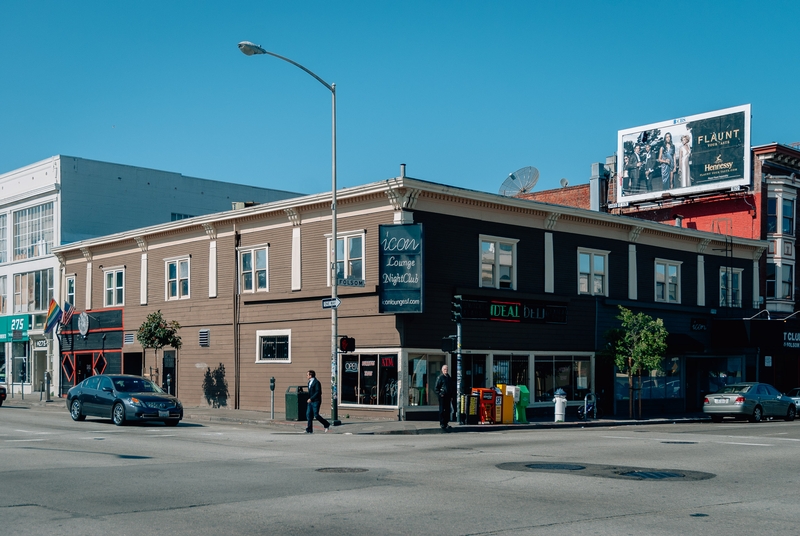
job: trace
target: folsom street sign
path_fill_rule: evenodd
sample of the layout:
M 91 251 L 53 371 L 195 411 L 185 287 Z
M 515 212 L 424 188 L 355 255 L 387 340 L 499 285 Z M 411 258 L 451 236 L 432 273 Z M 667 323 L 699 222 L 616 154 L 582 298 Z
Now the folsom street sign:
M 336 309 L 341 305 L 341 301 L 338 297 L 336 298 L 328 298 L 322 299 L 322 309 Z

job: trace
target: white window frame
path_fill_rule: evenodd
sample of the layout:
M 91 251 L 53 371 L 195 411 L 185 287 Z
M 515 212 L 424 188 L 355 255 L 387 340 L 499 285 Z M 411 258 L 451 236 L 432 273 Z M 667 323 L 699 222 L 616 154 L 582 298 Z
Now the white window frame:
M 240 248 L 239 253 L 240 266 L 239 283 L 240 294 L 241 293 L 269 292 L 269 244 L 264 245 L 260 245 L 244 248 Z M 255 265 L 256 253 L 263 250 L 265 253 L 265 266 L 263 270 L 265 273 L 265 288 L 257 288 L 257 273 L 262 270 L 257 269 Z M 250 270 L 244 271 L 244 257 L 249 254 L 251 257 L 251 266 Z M 247 273 L 250 273 L 251 288 L 245 288 L 244 279 Z
M 517 245 L 520 239 L 515 239 L 481 234 L 478 238 L 478 286 L 484 288 L 492 288 L 506 290 L 517 290 Z M 511 282 L 509 286 L 500 286 L 500 270 L 494 268 L 501 266 L 509 266 L 509 264 L 502 262 L 500 247 L 501 244 L 505 246 L 511 246 L 510 274 Z M 494 246 L 494 258 L 491 263 L 492 269 L 492 283 L 484 282 L 484 243 L 492 243 Z
M 343 257 L 341 261 L 337 258 L 337 262 L 343 262 L 343 278 L 346 279 L 352 277 L 356 279 L 366 280 L 366 230 L 356 230 L 358 231 L 337 232 L 337 240 L 343 240 Z M 361 238 L 361 272 L 360 277 L 353 276 L 351 263 L 359 257 L 350 258 L 349 253 L 350 253 L 349 242 L 353 238 Z M 327 284 L 330 288 L 332 284 L 331 278 L 332 274 L 331 245 L 331 233 L 326 234 L 327 257 Z M 338 246 L 337 248 L 337 256 L 338 258 Z
M 780 217 L 780 225 L 779 232 L 785 235 L 794 236 L 796 223 L 795 218 L 796 209 L 795 206 L 795 199 L 784 194 L 781 198 L 780 209 L 781 212 Z M 788 221 L 790 229 L 786 230 L 783 228 Z M 787 203 L 789 206 L 790 214 L 786 214 Z
M 191 298 L 191 256 L 182 256 L 168 259 L 165 259 L 165 300 L 168 301 L 187 299 Z M 185 262 L 187 266 L 187 291 L 184 296 L 181 291 L 181 284 L 180 265 Z M 170 282 L 174 280 L 170 279 L 169 267 L 174 264 L 176 268 L 176 279 L 174 279 L 176 286 L 176 294 L 171 297 L 170 290 Z
M 65 278 L 65 301 L 71 304 L 74 308 L 75 304 L 75 299 L 76 289 L 75 285 L 76 281 L 76 275 L 70 275 Z
M 666 259 L 656 258 L 654 262 L 654 301 L 661 303 L 671 303 L 680 304 L 682 300 L 681 293 L 681 268 L 682 262 Z M 676 267 L 676 300 L 671 300 L 669 296 L 669 285 L 668 281 L 669 275 L 669 268 Z M 665 268 L 664 273 L 665 277 L 664 286 L 664 298 L 659 298 L 658 285 L 658 266 L 662 264 Z
M 744 270 L 740 268 L 729 268 L 721 267 L 719 275 L 719 302 L 721 307 L 733 307 L 742 308 L 742 283 Z M 731 276 L 731 284 L 730 288 L 731 292 L 727 293 L 728 287 L 725 283 L 725 278 L 729 273 Z M 733 284 L 734 280 L 739 283 L 735 286 Z
M 124 298 L 125 292 L 125 266 L 120 267 L 103 268 L 104 303 L 104 307 L 119 307 L 124 306 L 125 302 Z M 121 286 L 117 284 L 117 277 L 120 273 L 122 277 L 122 282 Z M 109 274 L 112 278 L 111 287 L 109 287 Z M 111 291 L 111 298 L 109 301 L 109 291 Z M 121 300 L 118 295 L 121 290 Z
M 24 273 L 14 274 L 14 301 L 12 306 L 14 314 L 21 313 L 46 312 L 48 309 L 50 301 L 54 296 L 54 289 L 53 268 L 48 269 L 36 270 Z M 39 296 L 36 296 L 35 287 L 35 278 L 37 273 L 40 274 Z M 23 303 L 23 299 L 26 299 L 33 294 L 33 302 L 27 302 Z M 35 307 L 37 299 L 40 303 L 40 309 Z M 42 281 L 46 276 L 47 282 Z
M 8 314 L 9 310 L 8 305 L 8 278 L 5 274 L 0 277 L 0 314 L 4 315 Z
M 610 251 L 579 247 L 577 250 L 577 294 L 582 295 L 609 296 L 609 263 Z M 594 290 L 594 286 L 593 282 L 598 274 L 595 270 L 595 257 L 601 257 L 604 259 L 603 286 L 602 292 L 596 293 Z M 581 269 L 581 255 L 589 255 L 589 271 L 584 273 Z M 581 283 L 584 274 L 586 274 L 587 290 L 582 290 Z
M 24 208 L 13 212 L 13 260 L 21 260 L 40 257 L 49 254 L 53 246 L 54 234 L 54 203 L 50 201 L 45 203 Z
M 274 363 L 287 364 L 292 362 L 291 355 L 291 329 L 282 329 L 278 330 L 256 330 L 256 350 L 255 363 Z M 264 359 L 262 349 L 263 351 L 262 337 L 283 337 L 287 337 L 287 359 Z
M 8 261 L 8 214 L 0 214 L 0 263 L 4 263 Z

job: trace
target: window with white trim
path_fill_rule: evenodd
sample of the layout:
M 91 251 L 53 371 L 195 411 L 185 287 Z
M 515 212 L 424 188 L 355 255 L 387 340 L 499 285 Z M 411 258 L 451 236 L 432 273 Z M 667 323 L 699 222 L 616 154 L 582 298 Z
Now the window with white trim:
M 123 267 L 116 269 L 108 269 L 104 270 L 104 307 L 124 306 L 124 281 L 125 277 Z
M 7 293 L 7 276 L 3 275 L 4 276 L 0 276 L 0 314 L 8 314 Z
M 743 270 L 735 268 L 720 268 L 720 306 L 727 307 L 742 307 L 742 288 L 741 290 Z
M 41 312 L 47 311 L 50 301 L 53 297 L 53 269 L 46 269 L 20 274 L 14 274 L 14 313 Z
M 241 274 L 240 283 L 241 292 L 269 291 L 268 270 L 268 247 L 260 247 L 250 249 L 240 250 Z
M 185 299 L 190 297 L 190 257 L 166 261 L 166 300 Z
M 14 260 L 19 260 L 37 257 L 48 254 L 53 245 L 53 203 L 51 202 L 13 212 L 14 238 Z
M 0 217 L 0 263 L 4 263 L 8 260 L 7 253 L 7 215 L 3 213 Z
M 777 297 L 778 299 L 793 300 L 793 279 L 794 265 L 784 263 L 779 266 L 780 281 L 780 285 L 779 287 L 780 293 Z
M 681 263 L 662 259 L 656 259 L 655 264 L 655 301 L 659 302 L 676 303 L 681 303 L 680 286 L 680 271 Z
M 337 279 L 352 279 L 361 280 L 365 279 L 364 269 L 365 261 L 365 251 L 364 246 L 365 234 L 362 229 L 361 231 L 349 233 L 337 233 L 338 236 L 336 246 L 336 275 Z M 330 266 L 330 248 L 331 250 L 330 236 L 328 236 L 327 241 L 328 254 L 327 252 L 328 266 Z M 328 271 L 328 285 L 331 286 L 330 275 L 330 268 Z
M 74 306 L 75 304 L 75 276 L 68 276 L 65 280 L 66 285 L 65 300 L 68 303 Z
M 516 290 L 517 286 L 516 270 L 517 248 L 518 240 L 482 235 L 478 238 L 480 242 L 480 286 L 486 288 L 509 289 Z
M 578 293 L 599 296 L 608 296 L 608 260 L 609 252 L 607 251 L 578 248 Z
M 257 352 L 256 359 L 256 363 L 291 363 L 291 330 L 257 330 L 256 335 L 257 339 L 256 344 Z

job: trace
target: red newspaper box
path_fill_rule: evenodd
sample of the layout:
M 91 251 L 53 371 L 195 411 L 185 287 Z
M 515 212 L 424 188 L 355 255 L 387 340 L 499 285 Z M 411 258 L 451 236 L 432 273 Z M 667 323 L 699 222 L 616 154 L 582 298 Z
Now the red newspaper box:
M 495 390 L 490 388 L 472 388 L 472 394 L 478 394 L 478 402 L 479 424 L 495 424 Z

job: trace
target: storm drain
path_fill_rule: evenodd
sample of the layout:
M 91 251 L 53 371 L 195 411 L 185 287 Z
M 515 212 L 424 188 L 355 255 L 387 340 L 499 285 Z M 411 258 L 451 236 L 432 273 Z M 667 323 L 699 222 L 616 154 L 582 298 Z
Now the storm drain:
M 335 468 L 323 468 L 317 469 L 318 472 L 327 473 L 360 473 L 367 472 L 369 469 L 361 468 L 333 467 Z
M 653 471 L 629 471 L 618 473 L 622 476 L 633 477 L 642 480 L 660 480 L 672 478 L 684 478 L 684 475 L 680 473 Z

